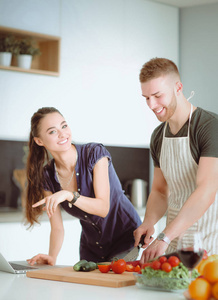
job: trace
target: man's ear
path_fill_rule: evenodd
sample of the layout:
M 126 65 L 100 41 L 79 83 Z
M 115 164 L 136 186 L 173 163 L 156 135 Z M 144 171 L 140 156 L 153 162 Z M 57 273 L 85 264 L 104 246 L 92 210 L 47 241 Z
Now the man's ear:
M 176 83 L 176 95 L 180 95 L 182 93 L 183 89 L 183 84 L 179 81 L 177 82 Z
M 42 146 L 43 146 L 43 144 L 40 138 L 36 137 L 34 137 L 34 140 L 37 145 Z

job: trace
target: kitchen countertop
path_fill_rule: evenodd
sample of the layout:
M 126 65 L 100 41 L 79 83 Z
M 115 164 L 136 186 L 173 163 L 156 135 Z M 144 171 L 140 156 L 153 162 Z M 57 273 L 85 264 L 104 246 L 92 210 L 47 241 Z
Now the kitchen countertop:
M 106 300 L 117 299 L 134 300 L 138 299 L 157 300 L 184 300 L 185 298 L 183 294 L 177 293 L 161 292 L 148 290 L 139 288 L 136 286 L 132 286 L 117 288 L 95 286 L 55 281 L 38 279 L 29 278 L 24 275 L 16 275 L 0 271 L 0 280 L 1 284 L 0 293 L 0 300 L 37 300 L 41 299 L 54 300 L 64 300 L 68 299 L 91 300 L 102 299 Z

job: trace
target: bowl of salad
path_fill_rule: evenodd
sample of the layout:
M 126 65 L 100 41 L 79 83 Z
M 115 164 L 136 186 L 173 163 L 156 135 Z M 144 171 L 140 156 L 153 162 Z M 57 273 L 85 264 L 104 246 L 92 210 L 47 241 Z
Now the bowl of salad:
M 163 256 L 153 261 L 145 264 L 141 268 L 141 272 L 137 273 L 133 273 L 136 279 L 136 285 L 141 288 L 156 290 L 172 292 L 184 292 L 188 287 L 190 282 L 189 271 L 178 258 L 179 257 L 171 256 L 168 258 Z M 194 269 L 192 273 L 192 277 L 195 278 L 199 276 L 198 271 Z

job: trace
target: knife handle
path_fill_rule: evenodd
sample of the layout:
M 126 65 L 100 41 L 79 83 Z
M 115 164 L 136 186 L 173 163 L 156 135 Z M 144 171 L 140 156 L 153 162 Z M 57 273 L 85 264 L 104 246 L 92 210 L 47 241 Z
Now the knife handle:
M 138 247 L 141 248 L 144 244 L 144 239 L 146 236 L 146 234 L 143 234 L 140 239 L 140 241 Z M 152 236 L 149 237 L 152 238 Z
M 138 247 L 141 248 L 144 244 L 144 239 L 146 236 L 146 234 L 143 234 L 140 239 L 140 241 Z

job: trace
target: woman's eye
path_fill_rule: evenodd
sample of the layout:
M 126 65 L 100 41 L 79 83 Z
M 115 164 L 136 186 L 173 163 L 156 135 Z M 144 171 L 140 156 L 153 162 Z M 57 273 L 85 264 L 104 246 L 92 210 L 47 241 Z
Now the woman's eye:
M 50 134 L 54 134 L 55 132 L 55 130 L 53 130 L 48 133 Z
M 68 125 L 66 123 L 65 126 L 64 124 L 62 128 L 66 128 Z

